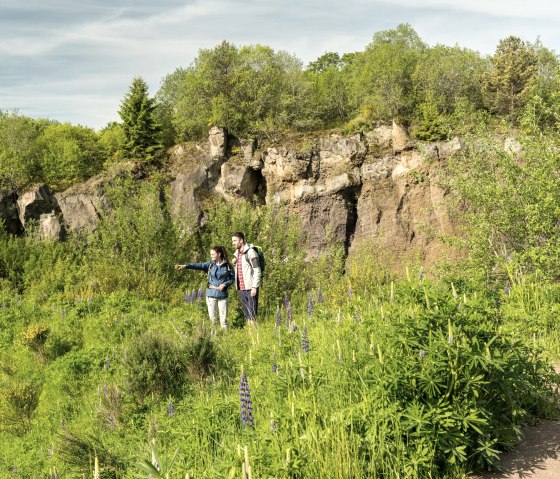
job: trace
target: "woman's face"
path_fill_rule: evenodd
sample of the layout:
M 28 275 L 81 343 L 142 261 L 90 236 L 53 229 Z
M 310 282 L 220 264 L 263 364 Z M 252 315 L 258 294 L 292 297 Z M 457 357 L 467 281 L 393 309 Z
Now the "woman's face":
M 211 249 L 210 256 L 212 261 L 218 261 L 220 259 L 219 256 L 218 252 L 214 251 L 216 250 Z

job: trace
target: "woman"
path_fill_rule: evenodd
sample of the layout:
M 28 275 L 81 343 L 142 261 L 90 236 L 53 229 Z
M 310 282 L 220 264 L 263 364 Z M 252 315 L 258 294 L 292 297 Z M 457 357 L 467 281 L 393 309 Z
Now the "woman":
M 220 323 L 222 328 L 227 330 L 228 289 L 233 283 L 234 279 L 234 271 L 228 259 L 228 255 L 226 249 L 222 246 L 214 246 L 210 252 L 211 260 L 203 263 L 195 263 L 179 264 L 175 265 L 175 269 L 189 269 L 207 271 L 208 277 L 206 295 L 206 301 L 211 322 L 215 325 L 219 311 Z

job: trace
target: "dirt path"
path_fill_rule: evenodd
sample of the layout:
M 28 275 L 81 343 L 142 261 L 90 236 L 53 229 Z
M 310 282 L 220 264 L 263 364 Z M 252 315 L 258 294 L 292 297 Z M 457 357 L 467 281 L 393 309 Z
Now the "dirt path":
M 501 456 L 501 472 L 484 473 L 479 479 L 560 479 L 560 421 L 552 421 L 548 420 L 537 425 L 524 428 L 524 440 L 512 451 Z M 560 374 L 560 364 L 554 367 Z

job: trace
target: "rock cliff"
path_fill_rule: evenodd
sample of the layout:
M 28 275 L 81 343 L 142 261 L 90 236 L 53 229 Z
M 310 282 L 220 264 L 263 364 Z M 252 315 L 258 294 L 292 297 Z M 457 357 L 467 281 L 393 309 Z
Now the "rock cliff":
M 443 201 L 447 193 L 439 186 L 438 175 L 446 158 L 463 148 L 458 139 L 442 143 L 415 143 L 403 128 L 393 122 L 393 126 L 380 126 L 367 133 L 348 136 L 333 133 L 314 137 L 307 135 L 293 135 L 275 142 L 257 144 L 253 141 L 230 138 L 222 128 L 210 129 L 208 143 L 178 145 L 170 150 L 172 168 L 170 174 L 171 210 L 174 217 L 194 226 L 203 219 L 204 200 L 210 194 L 217 194 L 231 200 L 244 198 L 257 204 L 284 203 L 301 218 L 309 257 L 314 257 L 326 249 L 329 239 L 342 242 L 350 254 L 359 254 L 361 246 L 377 249 L 387 263 L 400 264 L 404 257 L 431 264 L 444 255 L 454 255 L 452 251 L 437 239 L 439 235 L 453 232 L 454 224 Z M 85 228 L 94 229 L 100 213 L 107 205 L 103 190 L 105 181 L 94 177 L 87 183 L 54 195 L 46 185 L 40 185 L 18 197 L 10 192 L 0 192 L 0 217 L 10 233 L 21 234 L 30 222 L 37 222 L 42 237 L 62 239 L 66 232 Z

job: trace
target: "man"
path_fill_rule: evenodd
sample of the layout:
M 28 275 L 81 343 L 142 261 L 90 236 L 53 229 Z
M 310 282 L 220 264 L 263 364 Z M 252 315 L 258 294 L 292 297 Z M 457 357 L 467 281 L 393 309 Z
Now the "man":
M 242 308 L 249 325 L 253 325 L 256 320 L 258 305 L 258 293 L 261 282 L 261 277 L 262 273 L 258 254 L 251 244 L 245 243 L 245 236 L 242 232 L 237 232 L 232 235 L 232 244 L 235 249 L 233 262 L 235 266 L 235 280 L 236 288 L 240 291 Z

